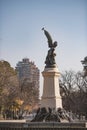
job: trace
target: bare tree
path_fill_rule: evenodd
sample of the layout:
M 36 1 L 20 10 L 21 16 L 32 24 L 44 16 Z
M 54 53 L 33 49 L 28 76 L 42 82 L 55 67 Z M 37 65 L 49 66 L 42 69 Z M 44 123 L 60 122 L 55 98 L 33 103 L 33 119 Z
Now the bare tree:
M 37 85 L 36 87 L 34 82 L 29 82 L 31 81 L 27 78 L 26 78 L 21 81 L 20 82 L 20 89 L 21 93 L 20 94 L 20 98 L 23 102 L 23 105 L 22 106 L 24 110 L 24 107 L 28 106 L 32 106 L 32 107 L 36 105 L 34 104 L 38 104 L 39 98 L 39 89 Z
M 60 83 L 61 93 L 63 100 L 63 105 L 66 110 L 73 111 L 74 113 L 81 114 L 85 114 L 87 110 L 87 78 L 83 76 L 82 72 L 78 72 L 76 73 L 73 71 L 65 71 L 62 75 L 60 79 Z

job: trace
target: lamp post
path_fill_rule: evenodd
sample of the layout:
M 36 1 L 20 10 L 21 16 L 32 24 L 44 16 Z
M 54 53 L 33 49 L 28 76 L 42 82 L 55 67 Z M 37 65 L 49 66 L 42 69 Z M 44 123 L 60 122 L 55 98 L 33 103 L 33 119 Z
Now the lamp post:
M 83 66 L 83 69 L 84 77 L 87 76 L 87 55 L 84 59 L 84 60 L 81 61 Z

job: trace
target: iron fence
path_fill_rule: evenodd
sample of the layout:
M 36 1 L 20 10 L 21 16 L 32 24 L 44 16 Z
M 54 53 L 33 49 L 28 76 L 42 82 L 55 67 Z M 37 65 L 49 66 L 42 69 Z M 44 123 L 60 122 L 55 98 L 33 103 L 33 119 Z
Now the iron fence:
M 17 123 L 13 122 L 8 123 L 10 122 L 0 122 L 0 130 L 87 130 L 87 123 L 63 123 L 49 122 L 50 123 L 46 122 L 33 122 L 27 123 L 29 122 L 24 123 L 16 122 Z

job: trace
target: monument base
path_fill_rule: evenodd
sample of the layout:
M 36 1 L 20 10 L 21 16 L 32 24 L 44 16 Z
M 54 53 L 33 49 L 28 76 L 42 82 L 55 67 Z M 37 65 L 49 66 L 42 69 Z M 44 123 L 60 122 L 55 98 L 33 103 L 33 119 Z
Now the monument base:
M 57 111 L 57 108 L 62 108 L 61 97 L 44 97 L 46 98 L 42 97 L 41 103 L 41 107 L 49 108 L 49 107 L 53 109 L 56 109 Z
M 41 101 L 41 107 L 49 108 L 49 107 L 53 109 L 56 109 L 60 107 L 61 109 L 62 107 L 62 100 L 60 95 L 59 82 L 58 77 L 59 79 L 60 74 L 57 67 L 53 67 L 55 68 L 45 68 L 43 72 L 42 73 L 42 74 L 44 78 L 43 89 L 43 93 Z

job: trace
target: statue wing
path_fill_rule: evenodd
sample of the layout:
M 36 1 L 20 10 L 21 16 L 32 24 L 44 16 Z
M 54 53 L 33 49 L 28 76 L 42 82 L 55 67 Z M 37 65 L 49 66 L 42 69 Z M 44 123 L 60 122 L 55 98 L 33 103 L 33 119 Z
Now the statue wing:
M 51 36 L 48 31 L 46 31 L 43 27 L 42 30 L 44 30 L 44 34 L 45 34 L 48 40 L 49 46 L 50 47 L 51 47 L 53 42 Z

